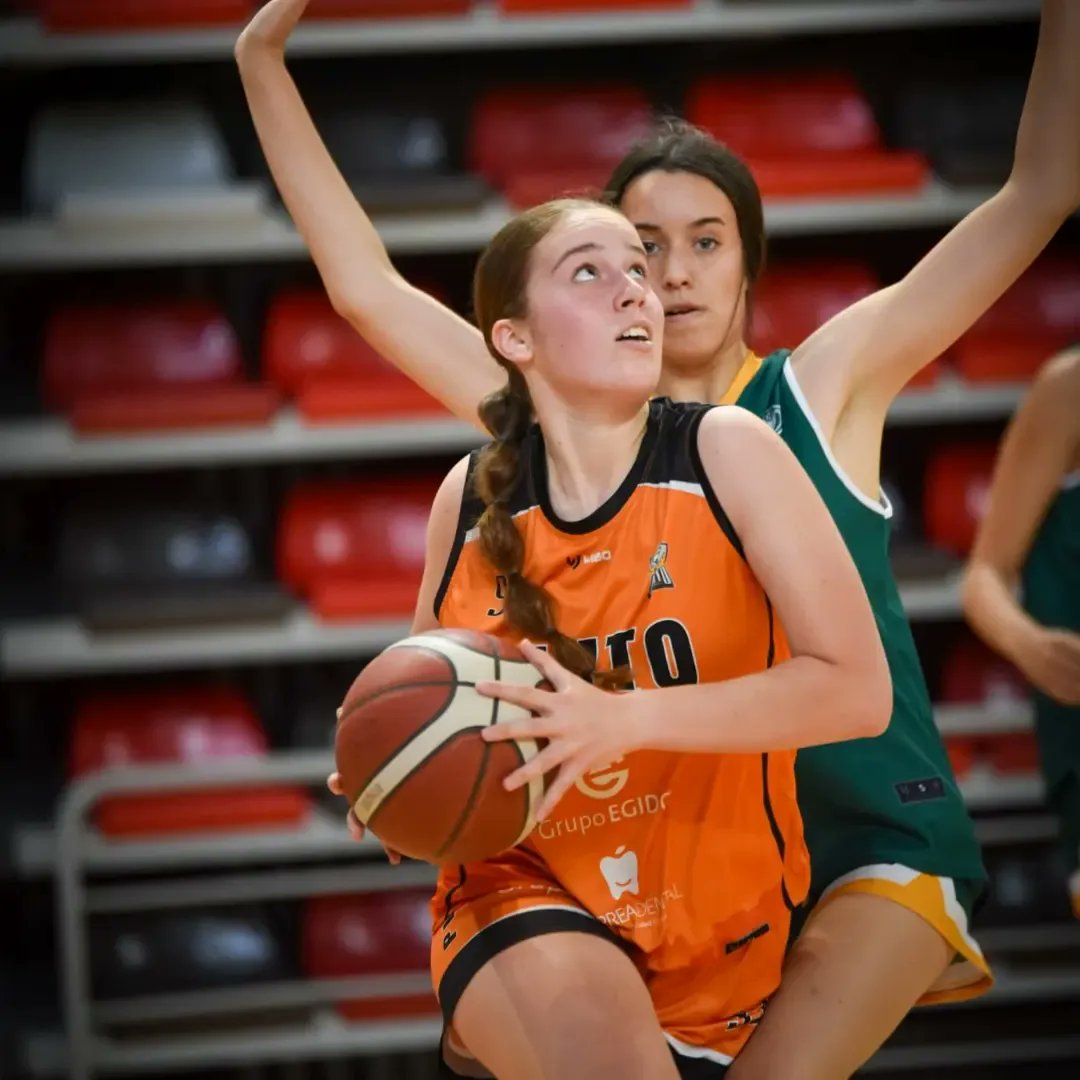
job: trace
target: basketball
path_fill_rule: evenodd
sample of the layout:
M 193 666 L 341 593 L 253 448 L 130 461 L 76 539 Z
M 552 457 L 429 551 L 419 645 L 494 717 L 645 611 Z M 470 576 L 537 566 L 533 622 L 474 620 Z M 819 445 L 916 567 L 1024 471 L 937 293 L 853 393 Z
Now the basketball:
M 354 681 L 344 698 L 335 738 L 336 766 L 357 819 L 387 846 L 406 856 L 436 864 L 466 862 L 490 857 L 519 843 L 532 829 L 545 784 L 540 779 L 509 793 L 503 786 L 504 777 L 538 753 L 535 740 L 485 741 L 480 734 L 487 725 L 528 716 L 522 708 L 479 695 L 473 688 L 478 681 L 493 680 L 538 687 L 544 680 L 516 647 L 485 633 L 460 629 L 440 629 L 402 639 L 379 654 Z

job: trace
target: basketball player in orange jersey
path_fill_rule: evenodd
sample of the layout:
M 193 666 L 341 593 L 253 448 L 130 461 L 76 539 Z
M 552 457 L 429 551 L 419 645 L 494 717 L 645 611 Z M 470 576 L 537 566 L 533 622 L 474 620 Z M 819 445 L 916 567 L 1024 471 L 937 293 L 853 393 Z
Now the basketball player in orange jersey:
M 480 408 L 494 442 L 458 463 L 439 489 L 430 518 L 426 564 L 413 630 L 462 626 L 545 644 L 552 656 L 525 646 L 555 692 L 522 688 L 513 696 L 538 716 L 487 729 L 493 739 L 531 732 L 548 742 L 535 759 L 505 780 L 512 787 L 532 774 L 553 776 L 534 831 L 522 845 L 487 861 L 442 868 L 433 908 L 432 974 L 448 1029 L 445 1056 L 455 1074 L 518 1078 L 719 1076 L 746 1040 L 779 981 L 791 909 L 805 897 L 810 875 L 795 798 L 794 751 L 801 746 L 881 733 L 892 705 L 887 666 L 862 584 L 827 511 L 783 441 L 746 411 L 649 399 L 660 373 L 663 316 L 636 231 L 621 214 L 595 203 L 567 200 L 529 210 L 500 230 L 477 264 L 474 297 L 479 326 L 508 379 Z M 588 784 L 612 762 L 600 802 Z M 599 687 L 628 678 L 635 692 L 612 694 Z M 488 684 L 488 694 L 510 697 L 503 684 Z
M 765 248 L 761 199 L 745 163 L 704 134 L 677 123 L 631 152 L 610 181 L 608 195 L 638 225 L 665 313 L 664 371 L 659 390 L 678 400 L 735 400 L 776 426 L 825 499 L 864 579 L 889 660 L 894 686 L 894 714 L 884 737 L 813 748 L 798 757 L 799 792 L 814 869 L 807 923 L 791 949 L 781 990 L 732 1076 L 781 1075 L 790 1080 L 847 1077 L 878 1048 L 914 1004 L 975 995 L 990 985 L 987 965 L 967 925 L 986 878 L 975 837 L 934 723 L 930 699 L 888 561 L 889 505 L 879 495 L 879 461 L 883 426 L 891 401 L 911 377 L 948 347 L 1023 271 L 1080 199 L 1080 5 L 1047 0 L 1011 175 L 1002 189 L 956 227 L 903 279 L 842 313 L 796 349 L 760 360 L 746 348 L 746 319 L 753 287 L 763 267 Z M 256 127 L 281 194 L 309 246 L 335 308 L 382 353 L 460 416 L 475 423 L 477 403 L 502 380 L 475 328 L 402 279 L 328 154 L 283 63 L 285 43 L 307 0 L 270 0 L 238 43 L 237 58 Z

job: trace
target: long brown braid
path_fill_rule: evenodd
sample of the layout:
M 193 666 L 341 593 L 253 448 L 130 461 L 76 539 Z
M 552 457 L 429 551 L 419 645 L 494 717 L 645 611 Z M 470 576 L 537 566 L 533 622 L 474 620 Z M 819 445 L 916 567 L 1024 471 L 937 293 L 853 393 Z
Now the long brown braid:
M 608 690 L 627 684 L 628 671 L 596 672 L 593 656 L 576 640 L 558 630 L 554 600 L 546 590 L 523 576 L 525 545 L 507 505 L 524 467 L 521 448 L 532 423 L 533 406 L 526 382 L 519 369 L 503 357 L 494 346 L 491 335 L 494 324 L 501 319 L 524 318 L 527 313 L 526 290 L 532 251 L 569 211 L 597 209 L 600 204 L 587 199 L 564 199 L 542 204 L 517 216 L 496 234 L 477 263 L 473 286 L 474 311 L 488 350 L 507 373 L 507 385 L 484 398 L 478 414 L 494 440 L 482 450 L 473 473 L 474 490 L 486 507 L 478 523 L 480 551 L 506 582 L 505 611 L 508 621 L 529 640 L 546 644 L 551 654 L 567 669 Z

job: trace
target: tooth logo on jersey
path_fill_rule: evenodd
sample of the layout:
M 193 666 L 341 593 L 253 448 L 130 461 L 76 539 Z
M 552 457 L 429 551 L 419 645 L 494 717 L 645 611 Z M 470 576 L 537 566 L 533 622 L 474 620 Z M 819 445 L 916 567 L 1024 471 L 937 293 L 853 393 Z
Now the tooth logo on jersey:
M 629 770 L 625 768 L 615 769 L 611 767 L 622 761 L 621 757 L 614 761 L 589 771 L 579 778 L 576 782 L 576 786 L 583 794 L 596 799 L 603 799 L 614 798 L 623 788 L 626 784 L 629 776 Z
M 782 412 L 780 404 L 772 404 L 765 411 L 763 418 L 768 425 L 778 434 L 782 434 L 783 428 Z
M 649 563 L 651 574 L 648 595 L 652 595 L 655 590 L 666 588 L 674 588 L 674 582 L 667 568 L 668 546 L 667 542 L 660 542 Z
M 625 892 L 637 895 L 639 891 L 638 872 L 638 861 L 635 853 L 620 846 L 613 856 L 601 858 L 599 866 L 613 898 L 618 901 Z

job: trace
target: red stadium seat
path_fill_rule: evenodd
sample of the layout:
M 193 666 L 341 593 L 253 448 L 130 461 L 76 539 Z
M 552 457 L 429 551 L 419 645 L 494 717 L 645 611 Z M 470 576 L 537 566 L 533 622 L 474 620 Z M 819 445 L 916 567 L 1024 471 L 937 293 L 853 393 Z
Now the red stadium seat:
M 313 0 L 304 17 L 325 18 L 380 17 L 393 18 L 408 16 L 463 14 L 470 10 L 473 0 Z
M 278 397 L 271 387 L 245 382 L 239 345 L 231 325 L 217 307 L 198 301 L 136 305 L 70 306 L 54 310 L 46 328 L 42 369 L 43 393 L 47 407 L 67 414 L 78 431 L 91 432 L 151 430 L 169 428 L 266 423 L 278 406 Z
M 1011 732 L 989 736 L 986 741 L 986 752 L 989 762 L 996 772 L 1005 775 L 1030 775 L 1039 772 L 1040 762 L 1038 745 L 1034 732 Z
M 277 545 L 278 578 L 305 600 L 322 619 L 407 616 L 413 611 L 424 565 L 427 520 L 441 477 L 432 475 L 363 481 L 310 483 L 297 487 L 288 496 L 280 520 Z
M 956 344 L 951 351 L 956 368 L 965 379 L 974 382 L 1028 381 L 1051 355 L 1080 338 L 1080 259 L 1054 256 L 1040 258 Z
M 978 758 L 978 740 L 968 736 L 947 736 L 943 741 L 952 768 L 957 779 L 962 779 L 968 775 L 977 762 Z
M 930 542 L 963 558 L 970 552 L 979 521 L 985 513 L 997 446 L 991 443 L 950 446 L 938 451 L 928 465 L 925 479 L 923 504 L 925 531 Z
M 499 8 L 508 14 L 525 13 L 533 14 L 550 12 L 569 13 L 592 12 L 602 10 L 659 9 L 682 8 L 689 7 L 694 0 L 497 0 Z
M 425 978 L 429 971 L 432 924 L 429 903 L 431 888 L 317 897 L 306 901 L 303 921 L 301 954 L 303 970 L 311 978 L 343 978 L 357 976 L 417 975 Z M 431 989 L 418 992 L 341 1002 L 338 1011 L 350 1021 L 437 1014 L 439 1006 Z
M 748 161 L 764 197 L 836 196 L 915 191 L 924 185 L 929 171 L 922 154 L 885 149 L 871 107 L 853 79 L 843 73 L 814 73 L 802 75 L 772 75 L 706 78 L 693 85 L 687 96 L 686 115 L 691 122 L 705 128 Z
M 189 688 L 126 694 L 98 694 L 82 701 L 75 718 L 69 758 L 69 773 L 75 778 L 104 768 L 127 765 L 176 762 L 194 765 L 228 758 L 261 756 L 268 750 L 265 732 L 245 696 L 235 690 L 221 687 Z M 96 821 L 101 831 L 110 836 L 127 837 L 298 825 L 307 815 L 310 803 L 306 792 L 299 788 L 251 786 L 232 788 L 187 789 L 181 792 L 107 797 L 97 806 Z
M 84 30 L 125 29 L 241 23 L 251 15 L 252 0 L 117 0 L 40 0 L 41 21 L 51 30 Z
M 1004 704 L 1027 701 L 1029 696 L 1028 684 L 1015 666 L 979 641 L 965 636 L 952 648 L 943 664 L 939 700 L 952 704 Z
M 755 290 L 752 308 L 753 318 L 751 341 L 753 348 L 762 355 L 782 347 L 794 348 L 832 317 L 880 287 L 877 277 L 869 267 L 857 262 L 805 262 L 770 267 Z
M 470 149 L 470 166 L 518 207 L 527 207 L 563 194 L 599 193 L 611 170 L 633 143 L 649 131 L 653 114 L 644 93 L 633 87 L 614 85 L 583 87 L 536 86 L 507 87 L 489 94 L 478 104 L 473 120 Z
M 446 412 L 442 405 L 389 364 L 336 312 L 322 290 L 289 290 L 276 297 L 267 314 L 263 361 L 264 370 L 285 395 L 295 398 L 304 419 L 313 422 L 341 421 L 365 417 L 387 417 Z

